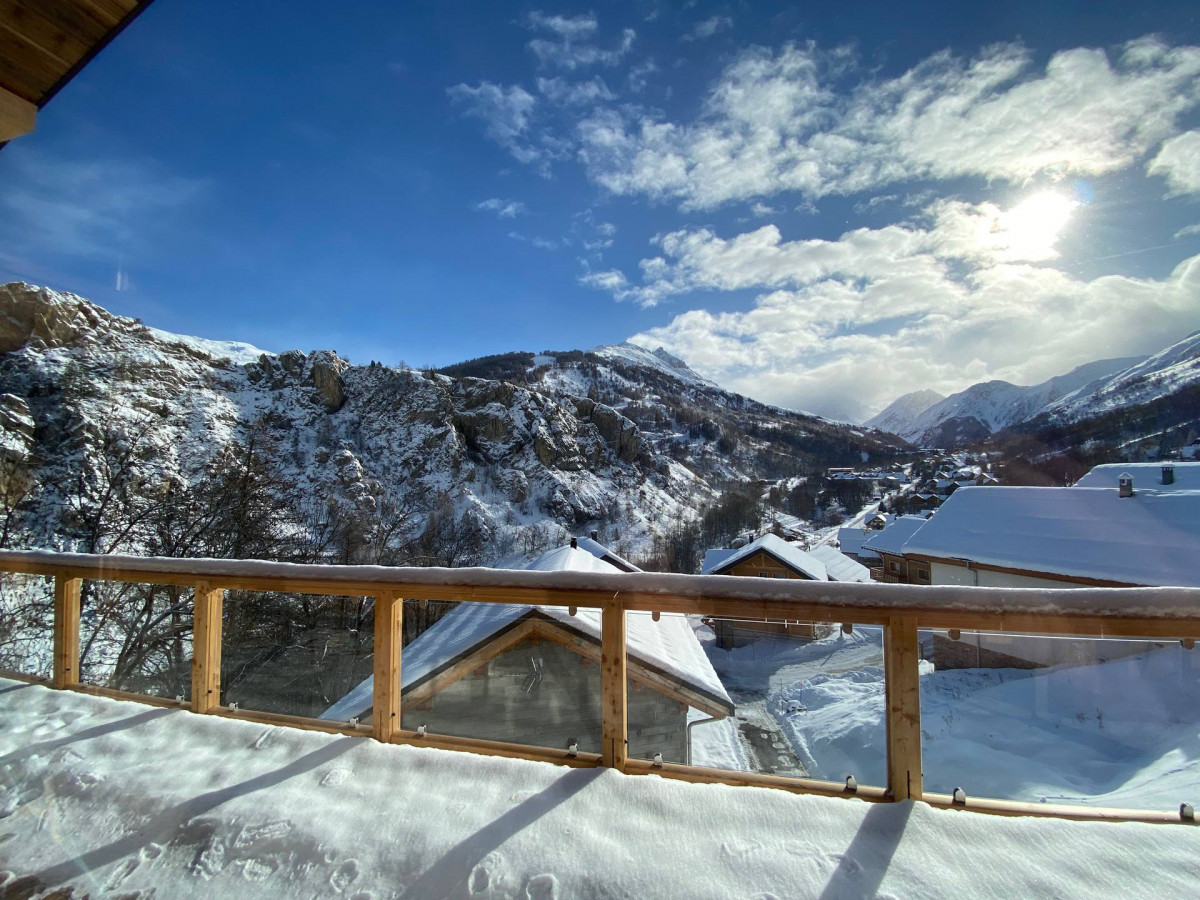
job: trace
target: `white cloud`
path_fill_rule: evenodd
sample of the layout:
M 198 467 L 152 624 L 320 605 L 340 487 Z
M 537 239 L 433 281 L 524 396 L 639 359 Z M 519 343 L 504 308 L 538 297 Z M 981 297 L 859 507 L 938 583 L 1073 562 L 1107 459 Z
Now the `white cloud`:
M 1160 175 L 1166 179 L 1172 195 L 1189 194 L 1200 194 L 1200 131 L 1190 131 L 1175 137 L 1165 142 L 1156 156 L 1148 165 L 1147 172 L 1152 175 Z
M 727 16 L 713 16 L 707 19 L 697 22 L 691 30 L 680 39 L 686 42 L 708 39 L 720 31 L 731 29 L 733 25 L 732 19 Z
M 653 59 L 648 59 L 643 62 L 630 68 L 627 78 L 629 89 L 634 93 L 640 93 L 645 90 L 649 83 L 649 76 L 659 70 Z
M 459 84 L 447 89 L 451 100 L 465 107 L 465 114 L 481 120 L 486 124 L 485 132 L 487 136 L 510 152 L 515 158 L 524 163 L 534 163 L 541 159 L 541 151 L 528 142 L 529 121 L 536 104 L 536 98 L 519 86 L 504 86 L 485 81 L 474 87 L 464 84 Z
M 614 66 L 632 49 L 636 34 L 635 30 L 627 28 L 622 31 L 620 40 L 615 46 L 604 48 L 593 42 L 599 31 L 598 22 L 594 14 L 575 16 L 549 15 L 539 12 L 532 12 L 527 23 L 531 30 L 548 33 L 551 37 L 537 37 L 528 42 L 528 46 L 543 66 L 556 67 L 570 71 L 594 65 Z
M 1175 232 L 1172 238 L 1177 239 L 1194 235 L 1200 234 L 1200 224 L 1194 224 L 1182 228 Z
M 539 249 L 550 250 L 555 250 L 565 247 L 570 246 L 571 242 L 568 238 L 563 238 L 555 240 L 546 238 L 539 236 L 528 236 L 515 231 L 509 232 L 508 237 L 523 243 L 527 243 Z
M 1168 46 L 1150 37 L 1126 44 L 1111 55 L 1093 48 L 1058 51 L 1040 71 L 1024 46 L 993 45 L 969 60 L 942 51 L 897 78 L 881 80 L 866 76 L 847 93 L 834 88 L 855 71 L 847 51 L 821 52 L 813 45 L 787 45 L 778 52 L 752 47 L 733 61 L 710 90 L 702 114 L 690 123 L 670 122 L 650 113 L 603 110 L 581 122 L 582 156 L 590 176 L 610 192 L 676 200 L 686 209 L 706 209 L 792 190 L 813 197 L 860 192 L 915 179 L 949 179 L 971 175 L 1020 182 L 1037 175 L 1100 174 L 1128 167 L 1175 131 L 1180 116 L 1200 105 L 1200 48 Z
M 731 388 L 767 402 L 860 421 L 906 391 L 927 387 L 947 394 L 979 381 L 1000 378 L 1020 383 L 1035 383 L 1101 356 L 1129 355 L 1157 350 L 1194 329 L 1200 310 L 1196 298 L 1200 283 L 1200 256 L 1181 263 L 1170 277 L 1161 281 L 1110 276 L 1085 283 L 1053 269 L 1023 264 L 1003 264 L 976 271 L 960 281 L 934 262 L 912 266 L 909 273 L 868 279 L 829 278 L 796 290 L 775 290 L 759 296 L 749 311 L 716 314 L 698 309 L 676 316 L 668 325 L 634 336 L 633 341 L 651 347 L 664 346 L 704 374 Z M 622 276 L 603 272 L 613 284 Z
M 550 79 L 539 77 L 537 81 L 538 90 L 551 101 L 566 106 L 583 106 L 616 99 L 603 80 L 597 77 L 584 81 L 570 81 L 558 76 Z
M 477 210 L 495 213 L 500 218 L 514 218 L 526 212 L 526 205 L 520 201 L 497 198 L 491 198 L 476 205 Z

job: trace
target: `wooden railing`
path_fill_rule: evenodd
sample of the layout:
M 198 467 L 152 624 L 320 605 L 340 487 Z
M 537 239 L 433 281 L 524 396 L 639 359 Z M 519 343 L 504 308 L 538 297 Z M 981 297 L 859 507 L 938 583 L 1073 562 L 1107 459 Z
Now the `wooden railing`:
M 95 556 L 34 551 L 0 551 L 0 572 L 54 577 L 53 687 L 168 706 L 185 705 L 197 713 L 373 738 L 385 742 L 444 748 L 581 766 L 607 766 L 632 774 L 655 774 L 692 781 L 763 786 L 876 801 L 922 800 L 936 806 L 1012 815 L 1050 815 L 1070 818 L 1162 822 L 1188 820 L 1182 813 L 1066 806 L 930 794 L 922 786 L 919 629 L 972 630 L 1050 635 L 1177 639 L 1192 647 L 1200 631 L 1200 588 L 1147 588 L 1056 590 L 827 583 L 720 576 L 695 576 L 642 573 L 603 574 L 479 569 L 394 568 L 355 566 L 300 566 L 273 562 Z M 844 784 L 632 759 L 628 756 L 626 613 L 680 613 L 749 620 L 801 620 L 883 626 L 886 702 L 887 785 L 848 787 Z M 404 598 L 599 608 L 602 615 L 601 669 L 602 753 L 596 754 L 469 738 L 422 734 L 401 728 L 401 618 Z M 373 726 L 369 727 L 221 706 L 222 603 L 226 589 L 375 598 Z M 185 703 L 81 684 L 79 672 L 80 587 L 83 579 L 190 587 L 195 591 L 191 698 Z

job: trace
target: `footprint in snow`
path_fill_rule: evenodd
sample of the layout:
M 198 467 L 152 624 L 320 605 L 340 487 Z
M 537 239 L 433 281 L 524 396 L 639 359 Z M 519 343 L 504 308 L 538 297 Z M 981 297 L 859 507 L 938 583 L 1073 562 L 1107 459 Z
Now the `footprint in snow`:
M 552 874 L 543 874 L 532 877 L 525 886 L 525 897 L 529 900 L 558 900 L 558 883 L 556 877 Z
M 268 879 L 275 871 L 275 865 L 270 862 L 252 857 L 242 861 L 241 869 L 243 878 L 253 883 L 259 883 Z
M 348 770 L 339 768 L 334 768 L 327 772 L 321 779 L 319 783 L 321 787 L 333 787 L 340 786 L 348 780 L 350 774 Z
M 334 890 L 340 893 L 346 890 L 359 876 L 359 870 L 357 861 L 352 859 L 347 861 L 336 868 L 330 877 L 330 883 Z

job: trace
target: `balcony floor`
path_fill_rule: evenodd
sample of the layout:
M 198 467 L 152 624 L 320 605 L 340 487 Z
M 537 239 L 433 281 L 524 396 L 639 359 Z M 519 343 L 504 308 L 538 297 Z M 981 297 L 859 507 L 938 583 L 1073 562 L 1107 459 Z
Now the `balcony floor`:
M 762 789 L 703 785 L 417 748 L 212 718 L 0 680 L 0 896 L 29 896 L 67 887 L 70 896 L 239 897 L 631 897 L 1064 897 L 1188 895 L 1200 877 L 1200 827 L 1005 818 L 935 810 L 921 803 L 881 804 L 795 795 Z

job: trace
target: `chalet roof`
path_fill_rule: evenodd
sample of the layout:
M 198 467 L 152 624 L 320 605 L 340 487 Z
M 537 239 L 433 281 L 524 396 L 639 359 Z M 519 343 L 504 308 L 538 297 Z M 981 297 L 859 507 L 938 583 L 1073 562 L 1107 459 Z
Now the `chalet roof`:
M 41 3 L 5 3 L 0 6 L 0 35 L 4 36 L 0 74 L 0 100 L 6 93 L 37 108 L 42 107 L 102 49 L 150 4 L 150 0 L 55 0 Z
M 1143 488 L 1158 491 L 1200 491 L 1200 462 L 1156 463 L 1108 464 L 1095 466 L 1078 481 L 1074 487 L 1087 488 L 1117 488 L 1118 478 L 1122 475 L 1132 475 L 1135 493 Z M 1174 482 L 1167 486 L 1161 483 L 1162 470 L 1164 466 L 1173 466 Z
M 1135 496 L 1122 498 L 1114 488 L 996 487 L 965 487 L 956 492 L 927 524 L 907 539 L 903 552 L 943 558 L 958 558 L 1003 567 L 1137 585 L 1200 586 L 1200 572 L 1195 561 L 1200 545 L 1200 490 L 1139 489 L 1135 478 Z
M 829 581 L 865 583 L 871 581 L 870 570 L 866 567 L 845 555 L 842 551 L 827 545 L 820 545 L 807 552 L 820 561 L 826 566 Z
M 867 558 L 878 558 L 878 554 L 862 546 L 869 537 L 879 534 L 879 531 L 867 531 L 857 526 L 848 526 L 838 529 L 838 539 L 842 554 L 850 554 Z
M 601 639 L 601 610 L 578 608 L 573 616 L 565 606 L 463 603 L 456 606 L 403 649 L 401 669 L 402 688 L 406 691 L 414 688 L 505 631 L 530 618 L 542 618 L 598 644 Z M 731 701 L 684 614 L 663 613 L 656 623 L 649 613 L 627 613 L 627 655 L 633 660 L 714 701 L 717 706 L 733 709 Z M 619 569 L 584 550 L 567 546 L 549 551 L 526 566 L 527 570 L 620 573 Z M 373 696 L 373 677 L 367 678 L 322 714 L 321 718 L 344 721 L 354 716 L 364 716 L 371 708 Z
M 920 516 L 900 516 L 888 526 L 869 537 L 862 544 L 863 548 L 875 551 L 900 555 L 906 543 L 910 537 L 930 521 Z
M 578 548 L 585 550 L 594 556 L 609 563 L 621 571 L 630 572 L 642 571 L 639 568 L 612 551 L 608 547 L 589 537 L 580 537 L 576 539 Z
M 705 567 L 702 574 L 722 574 L 729 569 L 761 552 L 765 553 L 783 565 L 805 578 L 820 581 L 829 580 L 825 564 L 808 553 L 772 534 L 766 534 L 742 548 L 721 559 L 711 568 L 707 568 L 709 554 L 705 555 Z

